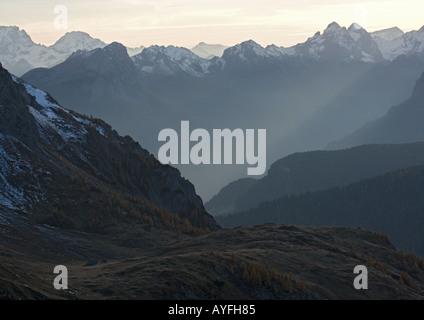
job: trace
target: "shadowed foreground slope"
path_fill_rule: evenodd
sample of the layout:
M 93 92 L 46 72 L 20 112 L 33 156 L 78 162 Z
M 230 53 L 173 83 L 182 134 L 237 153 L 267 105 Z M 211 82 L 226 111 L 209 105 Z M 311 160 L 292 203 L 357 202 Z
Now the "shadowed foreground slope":
M 186 237 L 155 250 L 121 248 L 118 255 L 116 251 L 108 261 L 90 261 L 94 266 L 86 266 L 86 260 L 65 257 L 53 259 L 46 257 L 41 261 L 15 251 L 11 251 L 1 247 L 2 262 L 0 266 L 0 298 L 43 299 L 47 298 L 70 299 L 357 299 L 410 299 L 423 298 L 424 280 L 424 261 L 410 254 L 397 253 L 384 235 L 355 229 L 318 227 L 293 227 L 277 225 L 256 226 L 217 231 L 204 236 Z M 69 272 L 69 291 L 61 292 L 53 289 L 53 267 L 60 262 L 68 266 Z M 367 265 L 369 272 L 369 290 L 356 291 L 353 286 L 354 275 L 352 270 L 358 265 Z M 101 242 L 91 239 L 90 243 L 106 256 L 113 251 L 104 238 Z

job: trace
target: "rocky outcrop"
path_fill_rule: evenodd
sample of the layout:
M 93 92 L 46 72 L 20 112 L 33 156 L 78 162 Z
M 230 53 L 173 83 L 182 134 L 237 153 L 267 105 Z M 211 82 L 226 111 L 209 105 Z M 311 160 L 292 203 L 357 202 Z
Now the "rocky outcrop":
M 182 177 L 177 169 L 163 165 L 129 136 L 122 137 L 103 121 L 87 117 L 61 107 L 57 102 L 46 93 L 33 87 L 19 79 L 13 77 L 0 66 L 0 131 L 4 166 L 15 168 L 15 174 L 4 174 L 5 183 L 0 191 L 5 196 L 0 199 L 0 204 L 13 209 L 8 199 L 7 185 L 12 185 L 22 194 L 20 210 L 33 214 L 36 220 L 76 228 L 85 228 L 90 225 L 98 229 L 113 224 L 126 223 L 148 223 L 154 226 L 189 232 L 199 232 L 203 230 L 214 230 L 218 228 L 214 220 L 205 210 L 201 199 L 196 193 L 193 185 Z M 43 195 L 43 200 L 33 195 L 34 190 Z M 4 147 L 11 144 L 20 144 L 20 148 Z M 24 155 L 20 149 L 28 148 Z M 26 185 L 20 181 L 32 181 Z M 20 167 L 25 165 L 25 171 Z

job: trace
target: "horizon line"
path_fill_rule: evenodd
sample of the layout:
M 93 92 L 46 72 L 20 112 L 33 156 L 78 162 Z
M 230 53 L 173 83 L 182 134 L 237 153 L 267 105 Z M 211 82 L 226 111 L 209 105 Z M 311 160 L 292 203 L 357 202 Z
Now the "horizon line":
M 204 43 L 210 45 L 221 45 L 231 47 L 249 41 L 253 41 L 264 48 L 274 45 L 279 47 L 290 48 L 299 44 L 303 43 L 313 36 L 318 32 L 322 34 L 324 30 L 319 30 L 314 33 L 304 32 L 299 32 L 295 34 L 307 36 L 305 40 L 289 46 L 284 46 L 276 44 L 276 42 L 269 43 L 265 45 L 252 38 L 241 41 L 234 44 L 214 43 L 210 43 L 202 40 L 193 45 L 187 46 L 179 45 L 170 43 L 166 44 L 155 43 L 147 44 L 140 44 L 135 46 L 127 45 L 123 41 L 115 40 L 107 42 L 89 32 L 81 30 L 65 30 L 63 34 L 50 44 L 34 41 L 33 37 L 30 31 L 19 25 L 0 25 L 0 27 L 14 27 L 19 29 L 20 31 L 24 31 L 30 38 L 33 43 L 47 47 L 51 47 L 67 34 L 75 32 L 78 33 L 84 33 L 94 39 L 99 40 L 108 45 L 115 42 L 119 43 L 128 48 L 133 49 L 141 47 L 147 48 L 153 46 L 171 46 L 189 49 L 190 50 L 199 44 Z M 424 27 L 424 25 L 418 28 L 414 28 L 410 30 L 405 30 L 397 26 L 386 27 L 380 28 L 376 27 L 372 28 L 377 30 L 370 31 L 360 25 L 360 23 L 352 22 L 349 27 L 344 26 L 335 21 L 333 21 L 327 25 L 327 27 L 335 22 L 339 27 L 348 29 L 351 25 L 357 24 L 370 34 L 376 32 L 390 29 L 397 28 L 404 33 L 418 31 Z M 176 29 L 187 29 L 201 26 L 174 26 L 172 27 L 162 26 L 154 27 L 132 29 L 131 31 Z M 130 30 L 128 29 L 122 29 L 122 32 Z M 209 27 L 209 25 L 205 25 L 204 27 Z M 230 25 L 221 25 L 225 27 Z M 291 34 L 294 35 L 293 31 Z

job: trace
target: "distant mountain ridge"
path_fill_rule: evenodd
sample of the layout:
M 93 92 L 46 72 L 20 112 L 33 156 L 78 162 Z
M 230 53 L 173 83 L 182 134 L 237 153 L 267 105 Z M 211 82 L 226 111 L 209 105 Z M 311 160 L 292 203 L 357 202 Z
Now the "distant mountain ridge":
M 142 59 L 143 52 L 134 58 L 141 69 L 148 70 L 153 73 L 155 69 L 161 74 L 165 68 L 171 74 L 184 70 L 189 74 L 199 77 L 225 69 L 229 61 L 237 61 L 248 63 L 264 60 L 290 61 L 294 59 L 309 60 L 317 60 L 323 62 L 344 62 L 359 61 L 367 63 L 381 63 L 394 60 L 402 55 L 409 56 L 424 56 L 424 27 L 418 31 L 403 33 L 398 27 L 379 32 L 369 33 L 359 25 L 355 23 L 348 28 L 342 27 L 333 21 L 322 33 L 318 32 L 306 42 L 287 48 L 270 45 L 264 48 L 252 40 L 248 40 L 219 52 L 213 57 L 202 54 L 188 58 L 188 49 L 171 46 L 164 47 L 152 46 L 148 48 L 150 59 Z M 173 61 L 173 67 L 168 66 L 159 56 L 163 53 Z M 182 61 L 181 56 L 187 57 Z M 197 49 L 190 50 L 195 53 Z
M 374 38 L 379 38 L 383 40 L 390 41 L 394 40 L 404 35 L 405 34 L 402 30 L 397 27 L 394 27 L 390 28 L 373 32 L 370 33 L 370 35 Z
M 356 23 L 352 24 L 348 29 L 333 22 L 322 33 L 318 32 L 306 41 L 289 48 L 279 47 L 271 44 L 265 48 L 257 45 L 255 51 L 256 56 L 272 56 L 276 57 L 295 56 L 305 59 L 337 60 L 344 61 L 359 60 L 370 63 L 385 61 L 392 61 L 402 55 L 424 55 L 424 27 L 419 30 L 404 33 L 396 27 L 375 32 L 369 33 Z M 9 71 L 19 76 L 32 69 L 39 67 L 49 68 L 66 60 L 70 54 L 78 50 L 92 50 L 96 48 L 102 48 L 107 45 L 102 41 L 91 37 L 85 32 L 68 32 L 53 45 L 48 47 L 34 43 L 26 32 L 16 27 L 0 27 L 0 60 Z M 219 60 L 230 47 L 217 44 L 213 45 L 201 42 L 190 50 L 201 59 L 210 60 L 217 58 L 217 62 L 212 64 L 212 68 L 222 65 L 222 60 Z M 136 48 L 127 48 L 129 55 L 134 56 L 142 53 L 145 47 L 141 46 Z M 178 67 L 184 69 L 184 61 Z M 207 68 L 201 68 L 204 73 Z M 172 50 L 172 46 L 165 50 Z M 155 45 L 149 48 L 154 49 Z M 184 48 L 180 50 L 189 50 Z
M 383 57 L 377 45 L 368 32 L 359 25 L 354 23 L 347 29 L 334 22 L 326 28 L 323 34 L 319 32 L 302 44 L 299 44 L 294 47 L 295 55 L 300 55 L 305 58 L 323 59 L 332 61 L 337 60 L 359 60 L 372 63 L 382 61 Z
M 355 131 L 338 141 L 329 144 L 326 149 L 337 149 L 349 147 L 357 145 L 377 143 L 407 143 L 420 141 L 424 141 L 424 72 L 416 83 L 411 98 L 402 104 L 391 108 L 386 115 L 378 119 L 369 122 L 359 129 Z
M 391 40 L 380 39 L 377 43 L 383 56 L 387 60 L 393 60 L 403 55 L 407 56 L 418 55 L 422 55 L 424 52 L 424 26 L 417 31 L 412 31 L 405 33 L 399 37 L 395 37 Z
M 28 78 L 33 77 L 42 79 L 43 85 L 37 81 L 29 81 L 35 85 L 44 89 L 49 87 L 49 93 L 59 98 L 62 104 L 84 114 L 100 116 L 97 107 L 102 106 L 104 120 L 112 124 L 123 132 L 123 128 L 127 128 L 126 134 L 130 134 L 132 128 L 140 125 L 133 116 L 134 124 L 126 118 L 126 114 L 133 112 L 139 114 L 143 113 L 143 119 L 152 116 L 145 110 L 154 104 L 159 109 L 161 101 L 145 89 L 141 78 L 125 47 L 118 43 L 113 43 L 103 48 L 99 48 L 88 52 L 80 50 L 74 53 L 64 62 L 50 69 L 34 69 L 27 74 Z M 138 106 L 143 105 L 144 111 Z M 146 121 L 147 125 L 151 121 Z
M 402 56 L 392 61 L 368 62 L 359 49 L 363 44 L 361 39 L 352 49 L 357 55 L 350 59 L 349 50 L 339 44 L 338 39 L 347 39 L 349 46 L 355 44 L 352 35 L 359 35 L 365 44 L 370 38 L 363 29 L 342 28 L 334 24 L 321 36 L 325 49 L 318 51 L 319 56 L 297 56 L 292 48 L 263 47 L 251 40 L 226 49 L 221 58 L 203 59 L 184 48 L 169 46 L 154 46 L 144 49 L 140 54 L 130 57 L 124 46 L 114 43 L 104 48 L 72 55 L 64 62 L 52 68 L 40 68 L 32 70 L 23 76 L 24 80 L 52 94 L 64 105 L 80 113 L 102 118 L 123 133 L 133 136 L 150 150 L 158 150 L 160 146 L 157 137 L 158 132 L 165 128 L 179 128 L 181 120 L 188 120 L 195 126 L 210 130 L 216 128 L 267 128 L 269 133 L 267 142 L 269 163 L 295 152 L 320 149 L 330 142 L 339 139 L 368 121 L 384 114 L 391 105 L 399 104 L 410 96 L 411 88 L 424 68 L 424 55 Z M 205 166 L 179 166 L 182 173 L 194 183 L 205 200 L 210 199 L 224 185 L 245 175 L 245 170 L 240 166 L 213 168 Z M 315 45 L 312 39 L 308 45 Z M 382 59 L 375 56 L 373 60 Z
M 424 142 L 420 143 L 400 145 L 371 145 L 356 147 L 348 150 L 328 151 L 316 151 L 293 154 L 277 161 L 272 164 L 266 176 L 259 180 L 251 179 L 241 179 L 232 183 L 225 187 L 215 196 L 205 204 L 207 211 L 216 216 L 224 215 L 245 210 L 256 207 L 263 202 L 277 199 L 285 196 L 294 195 L 321 190 L 336 186 L 345 185 L 392 171 L 417 165 L 424 165 Z
M 15 75 L 20 76 L 30 70 L 39 67 L 51 67 L 62 62 L 68 58 L 70 54 L 78 50 L 92 50 L 96 48 L 102 48 L 107 45 L 99 39 L 95 39 L 83 32 L 68 32 L 51 46 L 48 47 L 40 44 L 35 44 L 27 33 L 17 27 L 0 27 L 0 60 L 3 64 L 5 68 Z
M 171 46 L 163 47 L 165 46 L 152 46 L 145 49 L 139 54 L 132 57 L 134 63 L 141 73 L 148 73 L 160 75 L 177 75 L 181 73 L 187 74 L 191 76 L 200 77 L 206 74 L 210 65 L 209 61 L 199 57 L 189 50 L 184 48 Z

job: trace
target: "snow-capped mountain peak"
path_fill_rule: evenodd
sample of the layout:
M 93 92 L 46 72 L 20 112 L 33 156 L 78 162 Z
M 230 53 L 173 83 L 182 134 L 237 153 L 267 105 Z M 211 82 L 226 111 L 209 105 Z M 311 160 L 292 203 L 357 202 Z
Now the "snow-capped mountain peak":
M 404 35 L 404 32 L 400 29 L 398 27 L 394 27 L 392 28 L 376 31 L 369 34 L 375 39 L 380 39 L 388 41 L 391 41 Z
M 307 58 L 333 61 L 361 61 L 369 63 L 380 61 L 383 59 L 377 44 L 373 40 L 368 32 L 355 22 L 347 29 L 333 21 L 325 30 L 322 34 L 318 32 L 304 43 L 294 47 L 297 55 Z
M 21 74 L 35 67 L 41 66 L 44 62 L 50 58 L 49 52 L 47 47 L 40 45 L 34 43 L 29 35 L 24 31 L 15 26 L 8 27 L 0 27 L 0 58 L 4 66 L 13 73 L 17 74 Z
M 201 77 L 206 74 L 211 63 L 209 60 L 200 58 L 188 49 L 174 46 L 159 46 L 155 45 L 145 49 L 139 54 L 134 56 L 131 58 L 138 69 L 143 73 L 156 73 L 164 75 L 184 73 L 192 76 Z
M 249 40 L 229 48 L 224 51 L 223 58 L 225 60 L 237 59 L 246 62 L 251 60 L 255 60 L 259 58 L 264 58 L 269 56 L 267 50 L 253 40 Z
M 337 31 L 341 28 L 339 24 L 335 22 L 332 22 L 332 23 L 328 25 L 326 29 L 324 31 L 324 35 L 327 34 L 333 33 Z
M 387 60 L 393 60 L 402 55 L 409 56 L 416 55 L 420 55 L 424 54 L 424 27 L 423 27 L 417 31 L 411 31 L 406 33 L 401 36 L 394 39 L 390 41 L 386 40 L 376 37 L 375 40 L 378 45 L 383 56 Z
M 31 47 L 34 43 L 31 38 L 26 32 L 25 30 L 21 30 L 18 26 L 0 26 L 0 49 L 8 49 L 10 50 L 14 48 L 10 47 L 14 44 L 17 46 Z
M 23 30 L 21 30 L 17 27 L 0 27 L 0 58 L 7 69 L 14 74 L 19 76 L 34 68 L 41 67 L 52 67 L 64 61 L 74 52 L 81 49 L 88 50 L 104 47 L 106 44 L 100 40 L 90 37 L 87 33 L 81 32 L 69 32 L 62 37 L 53 45 L 49 47 L 34 43 L 29 35 Z
M 69 32 L 64 35 L 51 46 L 46 46 L 34 43 L 29 35 L 25 31 L 13 26 L 11 27 L 4 27 L 0 26 L 0 59 L 5 67 L 13 74 L 20 76 L 32 69 L 40 67 L 46 68 L 50 68 L 64 61 L 74 53 L 80 50 L 85 51 L 91 51 L 98 48 L 103 48 L 108 45 L 100 40 L 92 37 L 88 34 L 84 32 L 76 31 Z M 141 48 L 127 49 L 131 53 L 140 52 Z
M 349 35 L 355 42 L 364 37 L 370 37 L 367 31 L 360 26 L 359 24 L 355 23 L 353 23 L 348 29 L 348 33 Z
M 359 30 L 363 29 L 363 27 L 357 23 L 353 23 L 348 29 L 349 30 Z
M 74 52 L 78 50 L 92 50 L 96 48 L 102 48 L 106 46 L 104 42 L 98 39 L 93 38 L 88 34 L 84 32 L 76 31 L 66 33 L 50 48 L 58 52 L 69 55 Z
M 201 58 L 207 59 L 209 60 L 215 57 L 222 57 L 223 53 L 228 47 L 220 44 L 208 44 L 204 42 L 200 42 L 200 43 L 191 49 L 191 51 Z
M 264 48 L 260 45 L 254 41 L 252 40 L 247 40 L 249 41 L 242 42 L 240 45 L 240 47 L 249 48 L 256 52 L 256 53 L 260 55 L 261 54 L 264 52 Z
M 417 31 L 413 31 L 406 33 L 400 38 L 393 40 L 395 41 L 399 39 L 400 41 L 401 39 L 401 49 L 409 49 L 411 50 L 407 53 L 410 55 L 417 53 L 419 54 L 424 52 L 424 27 L 423 27 Z
M 368 63 L 372 63 L 386 60 L 391 61 L 400 56 L 424 55 L 424 28 L 406 33 L 396 27 L 369 33 L 356 22 L 346 28 L 333 21 L 323 32 L 317 32 L 305 42 L 292 47 L 287 48 L 270 45 L 264 48 L 253 40 L 249 40 L 228 48 L 221 45 L 213 45 L 201 42 L 191 50 L 184 48 L 172 46 L 162 47 L 158 46 L 131 48 L 126 48 L 128 54 L 142 73 L 156 73 L 164 75 L 169 74 L 184 73 L 192 76 L 201 77 L 210 72 L 222 70 L 225 65 L 239 64 L 248 65 L 255 62 L 275 61 L 277 59 L 295 58 L 319 61 L 336 61 L 341 62 L 360 61 Z M 15 75 L 20 76 L 32 69 L 40 67 L 50 68 L 64 61 L 74 53 L 80 50 L 91 54 L 94 49 L 105 48 L 106 44 L 101 40 L 93 38 L 87 33 L 75 31 L 66 33 L 53 45 L 49 47 L 34 43 L 26 32 L 16 27 L 0 27 L 0 59 L 5 67 Z

